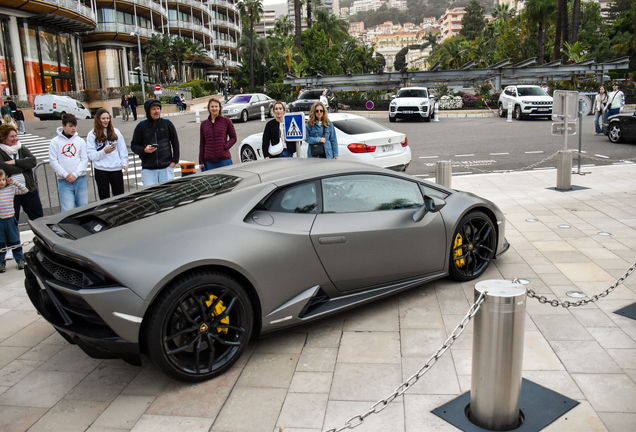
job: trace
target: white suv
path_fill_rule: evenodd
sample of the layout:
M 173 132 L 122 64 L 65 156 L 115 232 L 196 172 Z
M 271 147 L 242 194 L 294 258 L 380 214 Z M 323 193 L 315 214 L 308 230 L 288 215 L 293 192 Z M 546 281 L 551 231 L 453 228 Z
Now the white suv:
M 509 104 L 511 101 L 515 119 L 520 120 L 526 117 L 542 117 L 551 118 L 553 101 L 553 98 L 546 93 L 540 86 L 532 85 L 516 85 L 511 86 L 507 86 L 501 94 L 499 98 L 498 107 L 499 117 L 506 117 Z
M 389 122 L 395 122 L 397 118 L 407 118 L 411 117 L 422 118 L 428 123 L 434 115 L 434 97 L 430 95 L 426 87 L 406 87 L 399 90 L 397 96 L 393 96 L 393 99 L 390 104 L 389 117 Z

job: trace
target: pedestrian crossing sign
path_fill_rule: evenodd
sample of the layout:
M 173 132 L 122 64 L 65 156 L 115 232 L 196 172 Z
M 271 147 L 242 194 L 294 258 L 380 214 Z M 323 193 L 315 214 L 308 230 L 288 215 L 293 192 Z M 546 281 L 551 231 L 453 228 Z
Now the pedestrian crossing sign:
M 302 113 L 289 113 L 285 114 L 284 118 L 285 130 L 285 139 L 288 141 L 300 141 L 305 139 L 306 135 L 306 130 L 304 118 L 304 114 Z

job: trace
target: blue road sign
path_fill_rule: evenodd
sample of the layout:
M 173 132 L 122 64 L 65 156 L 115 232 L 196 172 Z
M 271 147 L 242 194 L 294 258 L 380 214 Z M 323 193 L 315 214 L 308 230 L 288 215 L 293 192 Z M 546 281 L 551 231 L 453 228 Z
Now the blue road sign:
M 304 140 L 306 136 L 306 130 L 304 118 L 304 114 L 302 113 L 287 113 L 284 115 L 285 133 L 285 139 L 288 141 L 295 141 Z

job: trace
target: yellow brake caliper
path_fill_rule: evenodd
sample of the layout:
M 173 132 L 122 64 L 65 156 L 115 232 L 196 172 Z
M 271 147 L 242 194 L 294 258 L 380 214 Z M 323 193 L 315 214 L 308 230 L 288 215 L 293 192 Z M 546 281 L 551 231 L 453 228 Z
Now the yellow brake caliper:
M 226 309 L 222 301 L 219 301 L 215 307 L 212 315 L 217 316 L 221 315 Z M 208 294 L 208 299 L 205 303 L 209 308 L 218 297 L 212 294 Z M 228 334 L 228 328 L 220 328 L 216 327 L 218 332 Z M 229 316 L 221 320 L 221 323 L 229 325 L 230 321 Z
M 462 236 L 458 233 L 455 240 L 454 245 L 454 249 L 455 251 L 453 256 L 458 257 L 462 256 L 462 251 L 461 247 L 463 243 L 463 241 Z M 462 258 L 463 259 L 455 260 L 455 263 L 456 267 L 460 268 L 464 266 L 464 259 Z

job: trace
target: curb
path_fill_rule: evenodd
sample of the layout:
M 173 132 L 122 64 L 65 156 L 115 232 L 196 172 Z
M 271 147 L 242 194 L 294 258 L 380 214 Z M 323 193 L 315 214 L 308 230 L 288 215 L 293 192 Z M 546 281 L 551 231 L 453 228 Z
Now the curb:
M 489 117 L 495 117 L 498 115 L 496 111 L 486 110 L 447 110 L 449 111 L 439 112 L 438 118 L 466 118 Z M 339 110 L 338 113 L 355 114 L 367 118 L 388 118 L 389 112 L 387 111 L 372 111 L 368 112 L 362 111 Z

